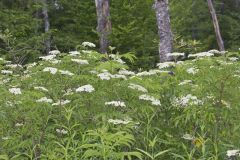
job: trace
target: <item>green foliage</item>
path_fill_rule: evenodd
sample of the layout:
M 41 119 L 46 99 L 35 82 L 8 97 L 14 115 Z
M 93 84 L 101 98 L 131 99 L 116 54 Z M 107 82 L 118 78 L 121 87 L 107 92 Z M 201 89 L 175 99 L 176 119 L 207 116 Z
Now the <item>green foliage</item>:
M 0 154 L 2 159 L 35 159 L 39 157 L 43 159 L 142 159 L 150 160 L 157 159 L 225 159 L 227 150 L 239 148 L 239 87 L 239 62 L 233 57 L 239 57 L 239 52 L 229 53 L 224 57 L 205 58 L 186 61 L 175 66 L 161 70 L 157 69 L 146 72 L 135 73 L 124 70 L 123 74 L 120 71 L 129 67 L 119 62 L 119 57 L 130 59 L 134 58 L 130 54 L 124 55 L 106 55 L 100 54 L 95 51 L 88 51 L 79 49 L 80 55 L 73 56 L 66 53 L 60 53 L 54 60 L 40 61 L 33 66 L 29 64 L 23 67 L 11 65 L 5 59 L 0 59 L 0 105 Z M 95 89 L 91 92 L 85 91 L 77 92 L 77 88 L 89 84 Z M 42 72 L 48 67 L 54 67 L 58 70 L 54 75 L 49 72 Z M 21 88 L 21 94 L 14 94 L 10 92 L 10 88 Z M 72 60 L 75 59 L 87 60 L 90 64 L 80 64 Z M 151 96 L 150 100 L 143 100 L 138 97 L 144 94 Z M 140 85 L 146 89 L 134 89 L 129 86 L 133 84 Z M 53 102 L 38 102 L 42 97 L 50 98 Z M 109 105 L 105 103 L 113 101 L 118 104 L 124 101 L 124 105 Z M 193 68 L 198 69 L 195 73 L 186 71 Z M 110 78 L 102 81 L 100 74 Z M 13 74 L 3 72 L 4 70 L 13 71 Z M 192 80 L 184 84 L 180 84 L 185 80 Z M 188 100 L 191 93 L 192 99 Z M 161 105 L 157 103 L 159 99 Z

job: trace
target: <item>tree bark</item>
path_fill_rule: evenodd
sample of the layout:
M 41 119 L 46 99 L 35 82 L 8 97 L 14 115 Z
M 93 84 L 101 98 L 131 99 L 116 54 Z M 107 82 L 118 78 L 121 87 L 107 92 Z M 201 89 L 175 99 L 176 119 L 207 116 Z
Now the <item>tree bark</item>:
M 109 42 L 108 37 L 111 31 L 110 11 L 109 4 L 109 0 L 95 0 L 97 16 L 97 24 L 98 22 L 97 30 L 99 34 L 99 38 L 100 52 L 103 53 L 107 53 L 108 45 L 109 47 Z
M 173 48 L 172 44 L 173 40 L 170 23 L 170 18 L 168 4 L 168 0 L 155 0 L 154 7 L 156 15 L 157 23 L 158 27 L 159 41 L 159 54 L 160 62 L 164 62 L 168 61 L 172 59 L 169 55 L 168 57 L 168 53 L 171 53 Z
M 42 0 L 42 6 L 43 4 L 42 11 L 43 18 L 44 24 L 44 32 L 48 34 L 48 33 L 50 29 L 50 24 L 49 17 L 48 13 L 47 2 L 46 0 Z M 50 50 L 51 46 L 51 42 L 50 35 L 47 35 L 47 36 L 44 43 L 45 43 L 45 52 L 48 54 Z
M 218 20 L 216 14 L 216 12 L 213 5 L 212 0 L 207 0 L 208 6 L 211 14 L 212 20 L 214 27 L 215 32 L 218 45 L 220 51 L 225 51 L 224 43 L 222 38 L 219 25 Z

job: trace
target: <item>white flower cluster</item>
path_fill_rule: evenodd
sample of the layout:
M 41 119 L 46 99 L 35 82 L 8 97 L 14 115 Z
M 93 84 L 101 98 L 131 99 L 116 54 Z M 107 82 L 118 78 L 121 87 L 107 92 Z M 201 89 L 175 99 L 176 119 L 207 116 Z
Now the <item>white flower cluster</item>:
M 110 54 L 109 57 L 115 61 L 121 64 L 125 64 L 125 63 L 119 56 L 114 54 Z
M 181 82 L 177 85 L 183 86 L 181 85 L 191 84 L 192 82 L 192 80 L 185 80 Z
M 73 76 L 74 74 L 69 71 L 65 70 L 59 70 L 59 72 L 63 75 Z
M 37 63 L 35 62 L 33 63 L 31 63 L 27 65 L 27 69 L 29 69 L 37 65 Z
M 72 62 L 75 62 L 79 64 L 84 65 L 88 64 L 90 63 L 86 60 L 78 59 L 71 59 Z
M 67 130 L 63 129 L 56 129 L 56 132 L 60 134 L 66 135 L 68 132 Z
M 229 57 L 228 59 L 233 62 L 235 62 L 239 60 L 239 58 L 235 57 Z
M 125 103 L 121 101 L 113 101 L 109 102 L 105 102 L 105 105 L 111 105 L 117 107 L 126 107 Z
M 210 53 L 221 55 L 225 54 L 227 51 L 219 51 L 215 49 L 207 51 Z
M 80 52 L 76 51 L 71 51 L 69 52 L 70 56 L 75 56 L 80 55 Z
M 52 106 L 66 105 L 67 104 L 71 102 L 70 100 L 60 100 L 57 102 L 52 104 Z
M 39 90 L 43 91 L 48 92 L 48 89 L 44 88 L 46 87 L 39 86 L 38 87 L 34 87 L 35 90 Z
M 90 42 L 84 42 L 83 41 L 82 46 L 86 47 L 95 48 L 96 46 L 96 45 Z
M 191 57 L 196 58 L 205 57 L 209 57 L 214 56 L 214 53 L 208 52 L 202 52 L 194 54 L 189 54 L 188 57 L 191 58 Z
M 11 88 L 10 87 L 9 92 L 15 95 L 23 94 L 22 93 L 20 88 Z
M 4 74 L 13 74 L 13 71 L 9 70 L 1 70 L 1 73 Z
M 168 53 L 167 56 L 169 57 L 173 56 L 171 57 L 178 57 L 186 55 L 184 54 L 186 53 L 181 53 L 175 52 L 173 53 Z
M 158 63 L 157 65 L 159 69 L 162 69 L 171 67 L 175 67 L 176 63 L 175 65 L 175 62 L 166 62 L 162 63 Z
M 119 70 L 118 74 L 119 72 L 119 74 L 128 76 L 135 75 L 135 73 L 134 72 L 123 69 Z
M 172 102 L 173 107 L 174 106 L 185 107 L 188 105 L 202 105 L 203 103 L 203 101 L 198 99 L 197 97 L 190 94 L 188 94 L 188 95 L 180 97 L 181 98 L 174 98 Z
M 60 51 L 58 50 L 53 50 L 48 53 L 51 55 L 55 55 L 60 54 Z
M 53 103 L 53 100 L 46 97 L 43 97 L 35 101 L 38 102 L 51 103 Z
M 147 89 L 140 85 L 135 84 L 131 83 L 130 83 L 128 87 L 129 88 L 143 92 L 146 92 L 144 93 L 148 92 Z
M 96 90 L 94 88 L 92 85 L 88 84 L 89 85 L 85 85 L 80 87 L 76 89 L 76 92 L 88 92 L 90 93 Z
M 46 55 L 48 56 L 44 56 L 38 57 L 41 59 L 45 61 L 49 61 L 54 59 L 56 56 L 57 55 Z
M 43 72 L 50 72 L 52 74 L 56 74 L 58 70 L 59 69 L 51 67 L 47 67 L 43 69 Z
M 192 135 L 188 134 L 184 134 L 182 138 L 186 140 L 190 140 L 191 141 L 195 139 L 196 138 Z
M 111 74 L 108 72 L 104 72 L 97 75 L 101 80 L 110 80 L 111 78 Z
M 187 71 L 186 69 L 187 73 L 195 75 L 197 72 L 198 74 L 199 69 L 195 67 L 190 67 L 192 68 L 188 68 Z
M 152 96 L 144 94 L 142 95 L 140 95 L 139 98 L 141 100 L 151 101 L 151 103 L 152 105 L 161 106 L 161 104 L 160 100 L 157 99 Z
M 20 127 L 24 125 L 23 123 L 17 123 L 16 122 L 15 127 Z
M 22 65 L 18 64 L 9 64 L 7 65 L 6 66 L 6 67 L 13 68 L 22 68 Z
M 94 51 L 86 50 L 82 50 L 80 51 L 84 54 L 90 54 Z
M 118 78 L 123 79 L 127 79 L 125 75 L 113 74 L 115 75 L 113 75 L 107 71 L 102 72 L 104 73 L 99 73 L 97 76 L 102 80 L 110 80 L 112 78 Z
M 136 75 L 139 76 L 149 76 L 157 74 L 158 73 L 151 70 L 149 72 L 145 71 L 137 73 Z
M 110 119 L 109 118 L 108 123 L 113 123 L 111 124 L 117 125 L 121 124 L 126 125 L 130 123 L 132 121 L 127 120 L 115 119 Z
M 234 150 L 228 150 L 226 155 L 229 157 L 233 157 L 240 156 L 240 150 L 236 149 Z
M 49 62 L 53 64 L 57 64 L 61 62 L 61 60 L 54 59 L 49 61 Z

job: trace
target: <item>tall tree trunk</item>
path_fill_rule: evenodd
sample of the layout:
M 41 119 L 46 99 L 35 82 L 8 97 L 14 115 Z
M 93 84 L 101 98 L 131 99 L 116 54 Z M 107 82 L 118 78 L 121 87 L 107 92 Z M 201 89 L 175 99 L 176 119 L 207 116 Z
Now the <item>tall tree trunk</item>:
M 172 35 L 170 23 L 170 18 L 168 4 L 168 0 L 155 0 L 154 7 L 156 14 L 157 23 L 158 27 L 159 41 L 159 54 L 160 62 L 165 62 L 171 60 L 171 57 L 166 54 L 173 52 L 172 51 L 173 47 L 172 44 L 173 40 Z
M 43 4 L 42 11 L 43 18 L 44 24 L 44 29 L 45 33 L 49 34 L 48 31 L 49 33 L 50 27 L 50 23 L 48 14 L 47 1 L 48 0 L 42 0 L 42 6 Z M 51 42 L 50 35 L 47 35 L 47 36 L 45 40 L 45 50 L 47 54 L 49 53 L 51 46 Z
M 110 34 L 111 30 L 110 12 L 109 4 L 109 0 L 95 0 L 97 16 L 97 24 L 98 22 L 97 30 L 99 34 L 100 52 L 103 53 L 107 53 L 108 45 L 109 47 L 108 35 Z
M 215 10 L 213 5 L 212 0 L 207 0 L 208 6 L 212 17 L 212 21 L 213 23 L 216 36 L 217 41 L 219 48 L 220 51 L 225 51 L 224 43 L 222 38 L 219 25 Z

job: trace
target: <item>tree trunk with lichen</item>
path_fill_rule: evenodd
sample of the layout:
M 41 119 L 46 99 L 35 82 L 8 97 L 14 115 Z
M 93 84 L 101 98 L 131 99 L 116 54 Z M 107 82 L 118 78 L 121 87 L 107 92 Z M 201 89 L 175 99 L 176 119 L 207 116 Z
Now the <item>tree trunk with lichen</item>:
M 109 0 L 95 0 L 97 16 L 97 25 L 98 23 L 97 30 L 99 35 L 99 39 L 100 51 L 102 53 L 107 53 L 108 45 L 109 47 L 109 42 L 108 37 L 111 31 L 110 11 L 109 4 Z
M 173 40 L 170 23 L 170 18 L 168 4 L 168 0 L 155 0 L 154 7 L 156 15 L 158 29 L 159 39 L 159 54 L 160 62 L 164 62 L 169 61 L 172 59 L 169 55 L 168 57 L 168 53 L 171 53 L 173 48 L 172 43 L 173 45 Z
M 219 25 L 218 20 L 216 14 L 216 12 L 213 5 L 212 0 L 207 0 L 208 6 L 211 14 L 212 20 L 214 27 L 215 32 L 218 45 L 220 51 L 225 51 L 224 43 L 222 38 Z
M 45 44 L 45 52 L 48 54 L 50 50 L 51 46 L 51 39 L 49 34 L 50 26 L 49 16 L 48 14 L 47 1 L 45 0 L 41 0 L 42 6 L 42 12 L 44 24 L 44 31 L 47 35 L 44 42 Z

